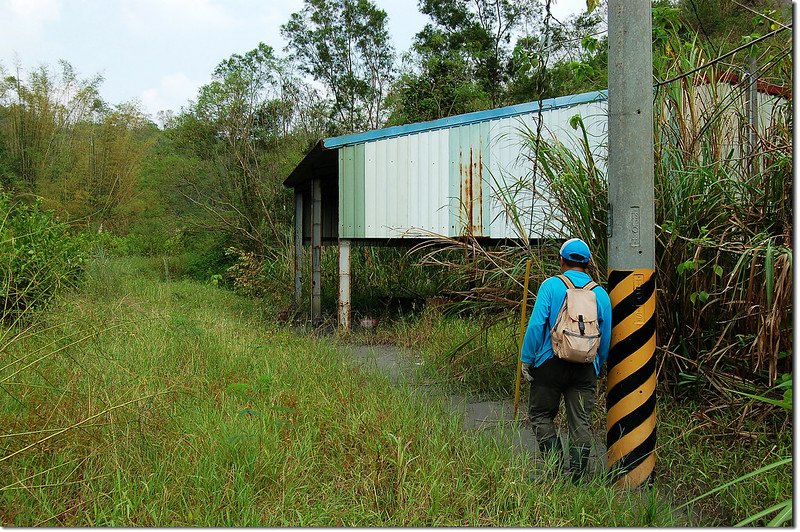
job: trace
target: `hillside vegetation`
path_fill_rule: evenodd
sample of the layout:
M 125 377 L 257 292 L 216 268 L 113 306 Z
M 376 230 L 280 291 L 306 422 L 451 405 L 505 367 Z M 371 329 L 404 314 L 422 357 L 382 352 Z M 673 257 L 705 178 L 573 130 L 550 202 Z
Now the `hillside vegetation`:
M 689 409 L 661 406 L 664 473 L 648 493 L 618 491 L 599 478 L 581 487 L 552 474 L 531 480 L 532 464 L 500 440 L 463 430 L 460 415 L 447 410 L 445 396 L 423 396 L 409 387 L 392 387 L 385 376 L 355 367 L 337 343 L 277 325 L 252 301 L 214 286 L 187 280 L 167 282 L 159 279 L 158 262 L 141 259 L 97 259 L 88 266 L 85 289 L 54 306 L 37 329 L 6 341 L 0 378 L 5 393 L 0 400 L 3 447 L 0 464 L 0 521 L 9 526 L 660 526 L 695 524 L 730 524 L 752 513 L 758 501 L 791 496 L 791 471 L 785 469 L 762 480 L 746 482 L 707 502 L 680 509 L 680 503 L 713 487 L 716 479 L 751 467 L 791 446 L 790 438 L 780 438 L 778 451 L 764 439 L 727 446 L 708 456 L 707 439 L 721 437 L 699 420 L 689 420 Z
M 419 0 L 417 8 L 429 18 L 408 51 L 395 51 L 387 29 L 387 15 L 370 0 L 307 0 L 279 29 L 290 45 L 283 53 L 261 43 L 223 59 L 186 107 L 148 117 L 136 102 L 108 103 L 101 98 L 102 77 L 77 73 L 66 59 L 55 65 L 0 65 L 0 441 L 0 523 L 14 525 L 398 526 L 403 525 L 608 526 L 774 524 L 791 523 L 793 315 L 793 99 L 777 97 L 770 125 L 751 138 L 744 100 L 746 67 L 754 62 L 761 85 L 792 94 L 791 4 L 776 0 L 748 2 L 661 0 L 653 3 L 653 42 L 659 437 L 654 489 L 642 494 L 612 491 L 599 479 L 581 491 L 556 479 L 529 481 L 530 464 L 497 442 L 467 433 L 443 406 L 350 367 L 331 332 L 337 304 L 337 249 L 322 249 L 323 324 L 312 324 L 293 300 L 293 194 L 281 183 L 315 143 L 324 137 L 606 88 L 608 51 L 605 5 L 560 22 L 538 2 L 503 0 Z M 378 317 L 378 330 L 357 333 L 350 341 L 396 343 L 419 352 L 431 382 L 478 397 L 513 395 L 522 276 L 527 259 L 533 260 L 532 287 L 556 271 L 556 241 L 485 248 L 468 238 L 437 238 L 414 250 L 367 246 L 353 248 L 353 317 Z M 569 148 L 530 130 L 531 170 L 551 190 L 568 232 L 593 244 L 592 276 L 606 280 L 606 163 L 593 158 L 580 117 L 571 120 L 579 144 Z M 603 409 L 598 407 L 597 434 L 604 432 Z

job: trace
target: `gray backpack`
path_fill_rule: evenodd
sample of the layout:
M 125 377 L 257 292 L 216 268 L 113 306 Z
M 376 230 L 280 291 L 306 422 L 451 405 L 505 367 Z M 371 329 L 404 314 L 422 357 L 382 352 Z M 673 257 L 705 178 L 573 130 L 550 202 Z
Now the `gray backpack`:
M 592 291 L 598 284 L 592 281 L 582 288 L 576 288 L 566 275 L 558 276 L 567 287 L 567 293 L 557 318 L 556 322 L 551 331 L 551 337 L 553 350 L 556 356 L 567 361 L 585 363 L 593 362 L 598 351 L 600 343 L 600 333 L 597 312 L 596 294 Z

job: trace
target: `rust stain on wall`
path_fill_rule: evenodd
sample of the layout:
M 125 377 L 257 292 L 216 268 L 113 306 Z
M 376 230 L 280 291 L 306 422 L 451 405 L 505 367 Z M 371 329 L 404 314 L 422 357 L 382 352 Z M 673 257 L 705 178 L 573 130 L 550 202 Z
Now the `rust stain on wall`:
M 476 198 L 478 210 L 478 216 L 477 221 L 476 234 L 483 234 L 483 205 L 482 196 L 483 188 L 482 167 L 483 169 L 482 160 L 482 151 L 479 151 L 478 156 L 477 167 L 478 185 L 477 189 L 478 193 Z
M 462 228 L 467 230 L 471 234 L 475 236 L 482 236 L 483 231 L 482 178 L 482 154 L 479 147 L 476 154 L 474 148 L 470 146 L 468 162 L 465 153 L 461 150 L 459 154 L 460 196 L 460 219 L 462 223 Z

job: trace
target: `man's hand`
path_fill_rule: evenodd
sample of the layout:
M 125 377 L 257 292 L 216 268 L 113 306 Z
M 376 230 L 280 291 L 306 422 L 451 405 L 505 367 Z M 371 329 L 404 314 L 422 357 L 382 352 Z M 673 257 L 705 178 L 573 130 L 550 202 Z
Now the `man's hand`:
M 523 363 L 521 367 L 521 372 L 524 379 L 528 382 L 532 382 L 532 376 L 530 372 L 531 368 L 531 364 L 529 364 Z

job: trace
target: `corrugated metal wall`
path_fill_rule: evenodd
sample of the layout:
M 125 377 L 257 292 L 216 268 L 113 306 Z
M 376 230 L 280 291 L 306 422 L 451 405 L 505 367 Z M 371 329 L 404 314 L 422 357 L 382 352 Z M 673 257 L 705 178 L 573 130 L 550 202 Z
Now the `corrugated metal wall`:
M 548 204 L 546 189 L 538 178 L 536 200 L 532 207 L 530 186 L 533 166 L 524 140 L 527 135 L 536 135 L 537 112 L 371 141 L 339 148 L 339 238 L 420 238 L 436 234 L 454 236 L 469 234 L 500 239 L 507 238 L 561 236 L 558 225 L 553 223 L 553 210 Z M 592 102 L 559 109 L 543 110 L 542 138 L 546 140 L 557 138 L 567 146 L 573 146 L 579 138 L 568 122 L 577 113 L 583 118 L 594 151 L 603 155 L 607 115 L 605 102 Z M 516 209 L 524 214 L 520 217 L 510 213 Z
M 707 123 L 714 120 L 722 149 L 719 155 L 735 159 L 745 157 L 742 148 L 746 146 L 750 126 L 746 112 L 748 92 L 740 87 L 724 83 L 694 87 L 695 98 L 694 106 L 697 117 L 694 128 L 698 131 L 707 127 Z M 785 108 L 787 102 L 783 98 L 759 92 L 756 95 L 757 129 L 760 135 L 764 135 L 769 129 L 775 126 L 777 118 L 775 114 Z M 685 107 L 689 105 L 689 97 L 687 94 L 684 101 Z

